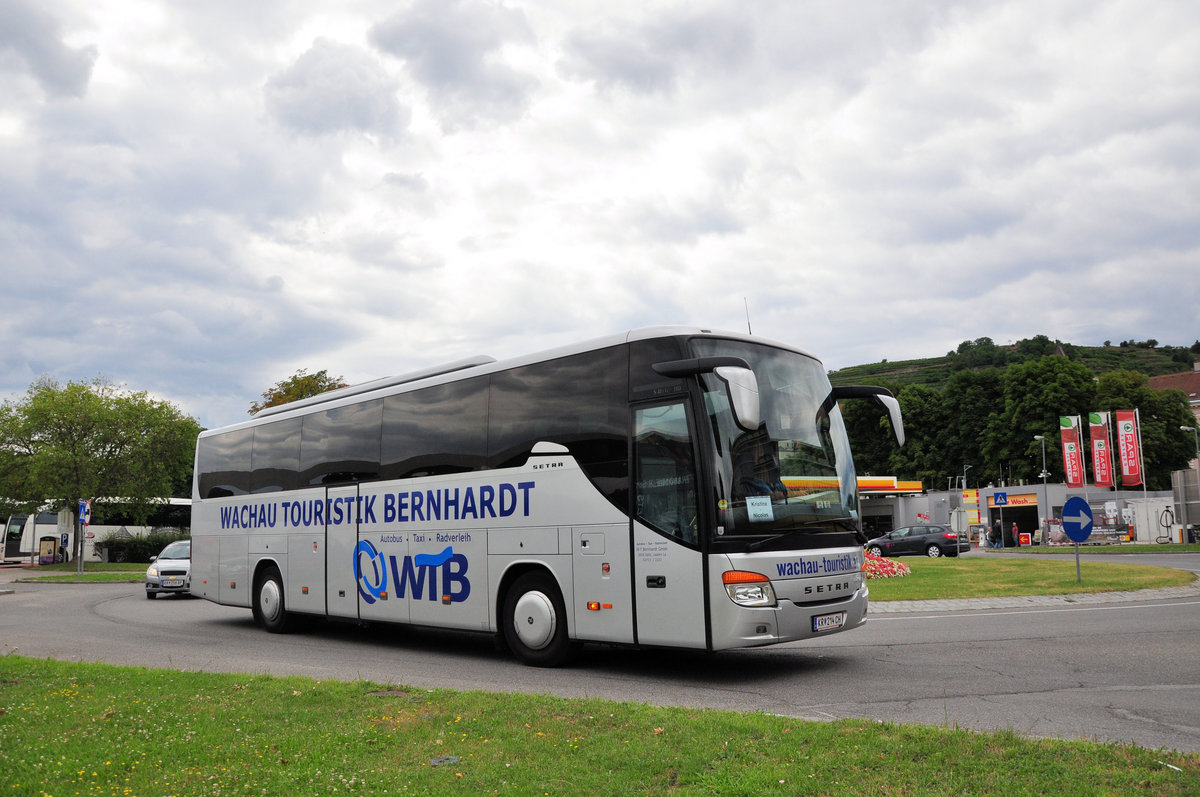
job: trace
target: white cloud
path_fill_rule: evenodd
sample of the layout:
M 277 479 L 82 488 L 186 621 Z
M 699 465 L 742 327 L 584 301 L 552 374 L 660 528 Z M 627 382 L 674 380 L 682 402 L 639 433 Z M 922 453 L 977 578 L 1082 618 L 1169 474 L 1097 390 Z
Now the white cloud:
M 522 12 L 502 5 L 475 0 L 415 0 L 402 10 L 375 24 L 369 34 L 370 42 L 382 51 L 403 60 L 428 93 L 434 113 L 447 128 L 474 127 L 497 121 L 508 121 L 516 118 L 523 112 L 536 85 L 535 78 L 510 66 L 504 59 L 505 46 L 531 44 L 532 33 Z
M 408 115 L 396 99 L 397 84 L 374 58 L 359 48 L 319 39 L 295 63 L 269 80 L 265 88 L 267 108 L 282 124 L 299 132 L 318 134 L 350 130 L 375 133 L 391 138 L 401 134 L 408 121 Z
M 39 4 L 17 0 L 0 0 L 0 75 L 29 74 L 47 94 L 54 96 L 81 97 L 86 92 L 97 52 L 94 46 L 88 45 L 73 47 L 64 42 L 62 25 L 59 19 Z
M 171 397 L 210 426 L 237 420 L 263 389 L 303 367 L 358 381 L 480 352 L 505 356 L 646 324 L 677 323 L 744 329 L 747 302 L 755 333 L 806 346 L 834 368 L 866 361 L 938 355 L 983 335 L 1002 342 L 1042 334 L 1082 344 L 1134 338 L 1189 345 L 1197 336 L 1195 317 L 1200 206 L 1200 10 L 1185 2 L 930 3 L 877 0 L 853 8 L 822 2 L 660 4 L 458 0 L 169 4 L 156 0 L 51 0 L 38 4 L 0 0 L 0 267 L 8 303 L 0 322 L 0 394 L 18 393 L 43 371 L 63 380 L 97 375 Z

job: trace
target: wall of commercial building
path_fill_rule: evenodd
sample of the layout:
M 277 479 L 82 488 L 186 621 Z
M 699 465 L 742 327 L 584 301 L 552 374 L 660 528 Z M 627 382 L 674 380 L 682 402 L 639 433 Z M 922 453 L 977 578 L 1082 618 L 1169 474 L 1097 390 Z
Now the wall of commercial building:
M 1187 502 L 1179 501 L 1180 488 L 1170 491 L 1071 489 L 1064 484 L 991 486 L 974 491 L 933 491 L 917 495 L 868 496 L 861 501 L 864 528 L 868 536 L 877 536 L 893 528 L 922 523 L 939 523 L 956 526 L 956 514 L 968 519 L 974 539 L 981 528 L 990 528 L 999 520 L 1005 533 L 1006 541 L 1012 538 L 1015 524 L 1017 539 L 1023 534 L 1040 543 L 1056 542 L 1062 538 L 1061 527 L 1062 509 L 1068 498 L 1075 496 L 1083 497 L 1091 507 L 1094 520 L 1093 541 L 1129 540 L 1143 543 L 1161 541 L 1179 534 L 1184 510 L 1190 512 L 1188 521 L 1200 529 L 1200 497 L 1192 470 L 1191 482 L 1181 476 L 1187 487 Z

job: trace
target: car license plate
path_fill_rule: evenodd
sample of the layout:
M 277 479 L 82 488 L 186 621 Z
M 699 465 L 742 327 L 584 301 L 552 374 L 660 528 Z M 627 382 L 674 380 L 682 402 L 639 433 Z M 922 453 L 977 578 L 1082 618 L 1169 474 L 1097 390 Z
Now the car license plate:
M 182 578 L 174 577 L 162 578 L 162 586 L 167 587 L 178 587 L 182 586 L 183 582 Z
M 838 629 L 843 627 L 846 617 L 846 612 L 838 612 L 836 613 L 819 615 L 812 617 L 813 629 L 814 632 L 823 632 Z

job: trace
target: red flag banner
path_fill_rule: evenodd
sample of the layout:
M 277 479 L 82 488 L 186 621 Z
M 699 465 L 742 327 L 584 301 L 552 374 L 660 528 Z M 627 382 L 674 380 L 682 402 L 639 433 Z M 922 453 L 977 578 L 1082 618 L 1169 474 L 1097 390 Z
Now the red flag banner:
M 1136 486 L 1142 484 L 1140 457 L 1139 435 L 1137 411 L 1116 410 L 1117 443 L 1121 466 L 1121 486 Z
M 1109 447 L 1108 413 L 1089 413 L 1089 425 L 1092 462 L 1093 480 L 1096 486 L 1110 488 L 1114 487 L 1112 463 Z
M 1082 465 L 1082 453 L 1080 449 L 1079 426 L 1079 416 L 1060 416 L 1060 431 L 1062 442 L 1064 468 L 1067 486 L 1071 488 L 1082 488 L 1084 484 Z

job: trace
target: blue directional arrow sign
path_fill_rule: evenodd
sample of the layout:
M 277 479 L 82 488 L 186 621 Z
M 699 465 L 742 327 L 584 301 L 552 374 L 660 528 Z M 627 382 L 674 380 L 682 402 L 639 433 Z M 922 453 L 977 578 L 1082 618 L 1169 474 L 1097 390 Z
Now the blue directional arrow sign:
M 1062 513 L 1062 526 L 1064 531 L 1071 540 L 1077 543 L 1083 542 L 1090 536 L 1093 526 L 1093 512 L 1085 499 L 1075 496 L 1070 498 L 1065 502 Z

